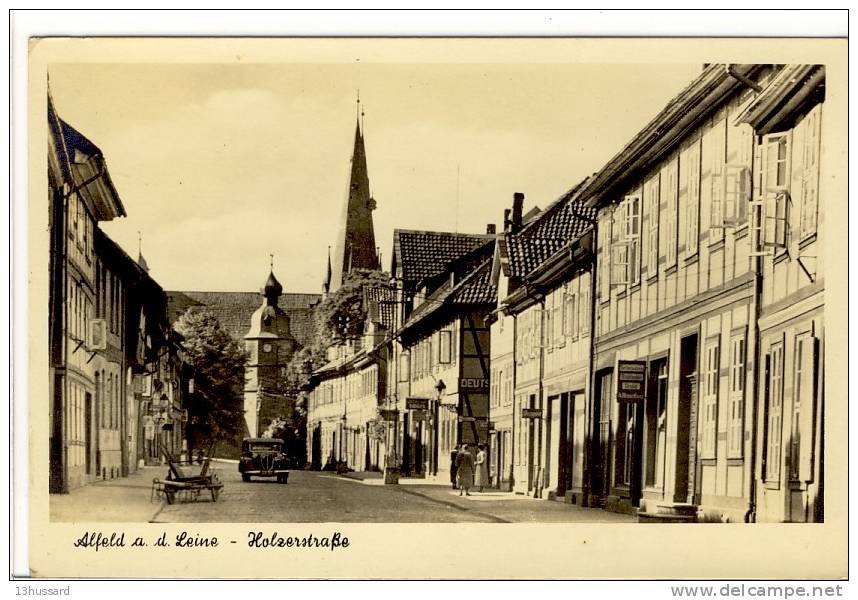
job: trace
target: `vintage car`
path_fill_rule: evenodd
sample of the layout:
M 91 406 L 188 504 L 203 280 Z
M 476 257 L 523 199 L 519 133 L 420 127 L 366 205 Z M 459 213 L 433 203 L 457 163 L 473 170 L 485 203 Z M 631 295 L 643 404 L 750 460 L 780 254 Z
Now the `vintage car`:
M 276 477 L 278 482 L 284 484 L 288 482 L 288 458 L 283 452 L 283 440 L 275 438 L 249 438 L 243 440 L 241 457 L 239 461 L 239 471 L 244 482 L 250 481 L 252 476 L 261 477 Z

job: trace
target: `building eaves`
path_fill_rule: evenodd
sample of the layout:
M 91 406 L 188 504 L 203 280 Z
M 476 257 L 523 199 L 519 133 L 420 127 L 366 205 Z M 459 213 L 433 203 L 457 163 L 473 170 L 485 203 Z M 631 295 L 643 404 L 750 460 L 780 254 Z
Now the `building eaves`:
M 713 64 L 708 66 L 688 85 L 612 158 L 592 177 L 578 194 L 587 206 L 599 206 L 612 200 L 610 194 L 641 175 L 648 167 L 674 149 L 697 123 L 714 112 L 725 99 L 746 85 L 733 75 L 747 78 L 766 66 L 753 64 Z
M 825 81 L 825 65 L 813 65 L 799 64 L 784 66 L 749 104 L 744 110 L 735 117 L 733 122 L 737 124 L 746 123 L 752 125 L 758 134 L 764 135 L 770 132 L 796 108 L 802 105 Z

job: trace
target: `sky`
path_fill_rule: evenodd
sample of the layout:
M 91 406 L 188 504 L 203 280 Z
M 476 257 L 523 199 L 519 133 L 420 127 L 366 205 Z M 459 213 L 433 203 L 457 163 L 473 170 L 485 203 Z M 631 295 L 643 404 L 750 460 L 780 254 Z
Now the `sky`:
M 345 62 L 327 63 L 57 64 L 49 68 L 51 90 L 59 115 L 100 147 L 128 215 L 100 226 L 132 256 L 137 257 L 139 231 L 150 273 L 166 290 L 259 291 L 268 274 L 270 253 L 274 255 L 274 272 L 287 292 L 320 293 L 329 245 L 333 248 L 348 185 L 349 164 L 354 138 L 358 89 L 364 114 L 364 130 L 370 186 L 377 205 L 373 220 L 383 266 L 389 269 L 394 228 L 484 233 L 488 222 L 502 227 L 503 210 L 511 205 L 514 191 L 526 194 L 525 207 L 545 206 L 602 166 L 700 72 L 702 64 L 410 64 Z

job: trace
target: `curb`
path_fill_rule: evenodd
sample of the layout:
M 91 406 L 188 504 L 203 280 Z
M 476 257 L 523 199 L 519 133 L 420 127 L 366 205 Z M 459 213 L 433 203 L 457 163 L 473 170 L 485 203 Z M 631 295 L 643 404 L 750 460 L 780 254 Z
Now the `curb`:
M 157 508 L 155 512 L 150 518 L 148 521 L 150 523 L 155 523 L 159 521 L 154 521 L 157 517 L 163 510 L 166 506 L 166 500 L 161 500 L 159 507 Z
M 470 508 L 462 506 L 454 502 L 435 498 L 429 495 L 416 490 L 412 490 L 400 486 L 397 488 L 405 493 L 415 495 L 434 502 L 466 512 L 472 513 L 489 519 L 496 523 L 510 523 L 512 522 L 497 516 Z

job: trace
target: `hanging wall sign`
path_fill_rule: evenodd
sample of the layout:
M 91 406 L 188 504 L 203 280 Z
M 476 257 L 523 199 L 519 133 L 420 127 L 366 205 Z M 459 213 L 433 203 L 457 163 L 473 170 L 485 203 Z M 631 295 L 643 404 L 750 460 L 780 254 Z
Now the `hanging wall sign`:
M 382 420 L 387 421 L 397 421 L 398 417 L 398 411 L 390 409 L 380 409 L 379 412 Z
M 410 397 L 406 399 L 406 409 L 411 410 L 420 410 L 424 411 L 429 409 L 429 399 L 425 398 Z
M 634 402 L 643 401 L 645 397 L 646 363 L 643 361 L 635 361 L 619 360 L 617 370 L 617 400 L 620 402 Z
M 538 419 L 542 418 L 542 408 L 529 408 L 521 407 L 521 417 L 528 419 Z

